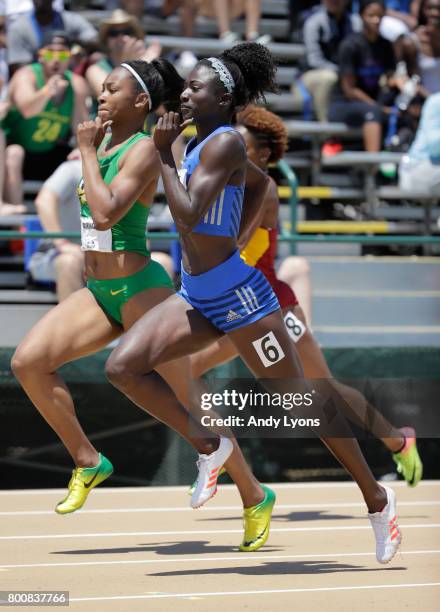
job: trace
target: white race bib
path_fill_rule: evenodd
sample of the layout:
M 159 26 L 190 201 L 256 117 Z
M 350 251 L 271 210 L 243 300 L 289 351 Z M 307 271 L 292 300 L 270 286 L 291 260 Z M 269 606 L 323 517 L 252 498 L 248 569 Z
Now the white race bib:
M 289 334 L 293 341 L 293 342 L 297 343 L 306 332 L 306 327 L 301 320 L 294 315 L 291 311 L 288 311 L 284 317 L 285 325 Z
M 187 172 L 188 172 L 186 168 L 180 168 L 178 171 L 178 176 L 181 183 L 186 189 L 187 187 Z
M 271 331 L 264 336 L 252 342 L 253 345 L 263 364 L 266 368 L 275 364 L 285 357 L 285 354 L 274 333 Z
M 86 251 L 112 252 L 112 234 L 111 229 L 102 231 L 97 230 L 94 225 L 93 219 L 89 217 L 80 216 L 81 226 L 81 250 Z

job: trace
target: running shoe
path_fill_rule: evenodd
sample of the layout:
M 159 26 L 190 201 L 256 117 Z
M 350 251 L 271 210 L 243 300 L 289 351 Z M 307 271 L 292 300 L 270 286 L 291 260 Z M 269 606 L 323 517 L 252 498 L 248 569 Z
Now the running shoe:
M 197 484 L 197 478 L 189 488 L 188 491 L 188 495 L 192 496 L 196 488 Z M 226 473 L 226 469 L 223 467 L 222 467 L 219 472 L 218 475 L 219 478 L 222 474 Z
M 261 485 L 265 495 L 264 499 L 257 505 L 244 509 L 243 517 L 244 533 L 244 537 L 239 549 L 242 552 L 254 552 L 264 545 L 269 535 L 271 517 L 276 498 L 275 492 L 265 485 Z
M 230 439 L 225 437 L 221 436 L 219 446 L 217 450 L 208 455 L 200 454 L 197 463 L 198 471 L 197 483 L 191 498 L 191 508 L 199 508 L 211 498 L 214 496 L 217 490 L 217 479 L 221 469 L 233 451 L 233 445 Z
M 394 557 L 400 545 L 402 539 L 402 535 L 399 527 L 397 523 L 396 506 L 396 500 L 394 491 L 388 487 L 384 487 L 387 493 L 387 504 L 381 512 L 371 513 L 367 514 L 373 528 L 376 540 L 376 558 L 379 563 L 386 564 Z
M 398 473 L 401 474 L 409 486 L 415 487 L 421 479 L 423 474 L 423 465 L 417 450 L 416 437 L 416 433 L 414 429 L 410 427 L 404 427 L 400 429 L 405 439 L 404 447 L 398 452 L 392 455 L 393 459 L 397 466 Z
M 99 461 L 96 466 L 88 468 L 77 468 L 73 470 L 71 479 L 68 486 L 68 495 L 56 506 L 55 511 L 60 514 L 65 514 L 73 512 L 81 508 L 84 504 L 91 490 L 109 477 L 113 472 L 113 467 L 110 461 L 99 452 Z

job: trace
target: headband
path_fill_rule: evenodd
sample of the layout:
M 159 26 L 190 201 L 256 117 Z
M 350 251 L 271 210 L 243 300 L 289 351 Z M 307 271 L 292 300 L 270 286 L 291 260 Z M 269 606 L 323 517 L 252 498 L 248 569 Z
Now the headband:
M 221 81 L 228 92 L 232 93 L 235 87 L 235 82 L 231 73 L 222 61 L 217 58 L 213 57 L 207 58 L 207 60 L 211 65 L 213 69 L 218 75 Z
M 129 65 L 125 63 L 121 63 L 121 65 L 120 66 L 125 68 L 133 75 L 140 85 L 143 91 L 146 93 L 148 101 L 149 110 L 153 109 L 152 108 L 152 102 L 149 90 L 143 80 L 135 70 Z

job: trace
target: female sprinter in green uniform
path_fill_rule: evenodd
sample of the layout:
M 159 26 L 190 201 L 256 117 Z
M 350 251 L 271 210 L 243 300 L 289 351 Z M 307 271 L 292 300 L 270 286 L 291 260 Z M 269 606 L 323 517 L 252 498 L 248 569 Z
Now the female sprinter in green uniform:
M 149 394 L 155 391 L 155 375 L 151 372 L 157 365 L 200 349 L 218 336 L 218 329 L 227 334 L 249 369 L 268 386 L 278 392 L 292 391 L 291 380 L 303 377 L 303 372 L 294 345 L 287 334 L 278 301 L 263 274 L 242 261 L 236 246 L 243 201 L 241 193 L 246 178 L 247 156 L 243 139 L 230 124 L 237 107 L 249 104 L 275 88 L 275 66 L 270 52 L 263 46 L 253 43 L 244 43 L 224 52 L 217 58 L 208 58 L 199 62 L 189 75 L 187 85 L 181 96 L 184 122 L 180 127 L 178 113 L 168 113 L 159 121 L 153 138 L 160 155 L 161 171 L 168 202 L 181 238 L 182 248 L 182 290 L 136 322 L 109 358 L 107 371 L 113 383 L 136 403 L 147 405 Z M 397 551 L 402 537 L 396 523 L 394 492 L 375 481 L 355 439 L 326 437 L 323 441 L 357 482 L 365 499 L 376 540 L 376 558 L 381 563 L 388 563 Z M 170 146 L 190 119 L 194 121 L 198 137 L 189 143 L 179 176 Z M 194 495 L 214 479 L 200 470 Z M 249 537 L 251 542 L 264 538 L 267 528 L 258 531 L 258 526 Z M 321 396 L 317 393 L 315 413 L 323 408 Z M 345 426 L 340 414 L 337 420 Z
M 12 360 L 12 369 L 31 400 L 64 443 L 76 466 L 69 487 L 68 496 L 55 508 L 59 514 L 73 512 L 82 506 L 90 490 L 109 476 L 113 469 L 111 463 L 96 450 L 86 436 L 77 420 L 72 399 L 57 370 L 61 365 L 102 349 L 132 326 L 135 321 L 151 308 L 174 293 L 170 279 L 160 265 L 150 259 L 146 246 L 145 231 L 149 208 L 155 192 L 159 171 L 158 156 L 152 140 L 141 132 L 147 113 L 163 103 L 176 103 L 182 88 L 182 81 L 171 64 L 165 60 L 156 60 L 149 64 L 141 61 L 125 63 L 113 70 L 105 81 L 99 101 L 99 118 L 79 125 L 78 142 L 83 164 L 83 178 L 79 190 L 81 202 L 82 247 L 86 252 L 87 287 L 74 293 L 44 316 L 19 345 Z M 240 491 L 245 506 L 253 507 L 263 499 L 265 494 L 247 466 L 236 444 L 228 461 L 233 445 L 224 437 L 219 441 L 190 419 L 175 397 L 164 397 L 159 393 L 143 406 L 151 414 L 177 431 L 193 445 L 204 458 L 218 456 L 220 448 L 227 448 L 220 453 Z M 189 360 L 183 359 L 158 367 L 157 381 L 168 380 L 183 406 L 189 405 Z M 111 126 L 111 136 L 104 136 L 104 126 Z M 97 155 L 96 146 L 103 141 Z

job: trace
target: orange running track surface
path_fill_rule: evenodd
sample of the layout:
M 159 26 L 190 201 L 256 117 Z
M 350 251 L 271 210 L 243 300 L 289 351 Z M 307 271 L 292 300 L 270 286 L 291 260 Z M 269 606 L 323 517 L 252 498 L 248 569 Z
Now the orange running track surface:
M 69 590 L 71 606 L 52 609 L 98 612 L 103 611 L 166 611 L 217 612 L 221 606 L 231 612 L 238 610 L 286 611 L 297 607 L 309 611 L 371 611 L 400 612 L 404 609 L 425 612 L 437 611 L 440 597 L 440 481 L 424 481 L 414 490 L 400 482 L 391 484 L 397 493 L 399 521 L 403 532 L 402 549 L 388 566 L 379 566 L 374 557 L 374 539 L 359 490 L 351 483 L 274 484 L 277 498 L 269 541 L 259 552 L 247 554 L 236 551 L 242 536 L 240 497 L 233 485 L 220 485 L 218 494 L 201 510 L 190 510 L 186 487 L 146 488 L 97 488 L 91 494 L 84 508 L 72 515 L 60 516 L 53 512 L 54 505 L 65 495 L 63 490 L 0 491 L 0 590 Z

